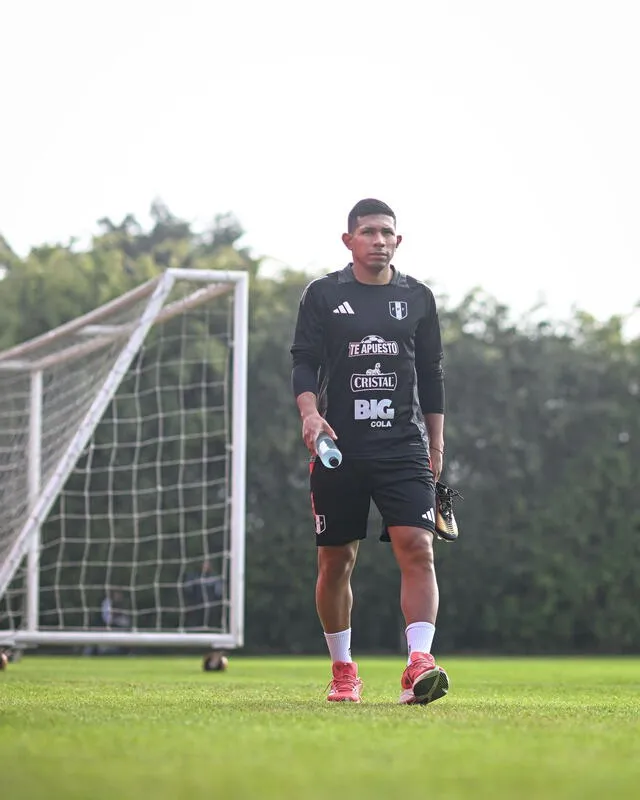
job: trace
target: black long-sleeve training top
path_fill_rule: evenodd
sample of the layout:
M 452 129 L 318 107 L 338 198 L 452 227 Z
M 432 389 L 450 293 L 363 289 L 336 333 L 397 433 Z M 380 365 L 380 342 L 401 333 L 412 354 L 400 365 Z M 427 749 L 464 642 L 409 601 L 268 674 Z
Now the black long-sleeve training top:
M 433 293 L 425 284 L 394 269 L 392 281 L 384 286 L 357 282 L 351 265 L 312 281 L 302 293 L 291 354 L 293 359 L 292 383 L 294 396 L 310 391 L 317 396 L 319 410 L 336 432 L 342 453 L 355 458 L 394 457 L 427 450 L 428 443 L 423 414 L 444 412 L 443 355 L 439 322 Z

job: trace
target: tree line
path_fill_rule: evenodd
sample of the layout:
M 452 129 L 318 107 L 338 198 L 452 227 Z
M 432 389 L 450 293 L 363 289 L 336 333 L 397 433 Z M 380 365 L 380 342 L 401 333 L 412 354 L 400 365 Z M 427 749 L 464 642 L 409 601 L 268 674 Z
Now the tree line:
M 478 289 L 457 304 L 439 303 L 444 342 L 447 402 L 445 479 L 465 497 L 455 507 L 461 534 L 456 544 L 437 542 L 436 555 L 441 598 L 436 645 L 439 652 L 544 653 L 631 653 L 640 651 L 640 574 L 637 568 L 640 558 L 640 339 L 625 339 L 621 316 L 602 322 L 580 311 L 561 324 L 523 319 L 514 322 L 508 309 Z M 21 259 L 0 236 L 0 309 L 0 350 L 49 330 L 119 295 L 169 267 L 248 270 L 251 277 L 250 302 L 246 599 L 246 650 L 252 652 L 325 652 L 314 605 L 315 541 L 308 499 L 308 460 L 290 387 L 290 346 L 300 294 L 311 276 L 291 269 L 274 278 L 261 275 L 260 264 L 242 245 L 243 229 L 232 214 L 219 215 L 205 231 L 197 233 L 158 201 L 151 207 L 152 224 L 147 231 L 130 215 L 119 223 L 103 218 L 91 245 L 80 250 L 71 243 L 37 247 Z M 399 578 L 389 546 L 378 542 L 376 510 L 372 509 L 369 539 L 362 545 L 354 577 L 354 652 L 395 652 L 401 647 L 403 626 L 398 604 Z

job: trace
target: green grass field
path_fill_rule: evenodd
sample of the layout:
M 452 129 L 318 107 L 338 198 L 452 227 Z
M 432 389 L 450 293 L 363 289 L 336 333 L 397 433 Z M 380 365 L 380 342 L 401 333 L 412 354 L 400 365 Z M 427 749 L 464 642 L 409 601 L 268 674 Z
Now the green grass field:
M 502 659 L 440 658 L 453 680 L 450 696 L 427 707 L 396 706 L 402 659 L 361 658 L 360 665 L 367 700 L 360 705 L 326 703 L 323 691 L 328 679 L 327 658 L 231 658 L 227 673 L 202 673 L 198 658 L 73 658 L 31 656 L 0 673 L 0 792 L 3 798 L 119 799 L 124 798 L 249 798 L 257 795 L 278 798 L 515 798 L 635 798 L 640 796 L 640 659 Z

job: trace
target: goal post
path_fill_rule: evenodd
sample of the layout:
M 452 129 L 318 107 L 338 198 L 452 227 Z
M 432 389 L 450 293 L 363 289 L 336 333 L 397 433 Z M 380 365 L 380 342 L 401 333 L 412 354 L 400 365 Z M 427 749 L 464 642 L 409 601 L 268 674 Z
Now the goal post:
M 163 274 L 99 308 L 0 355 L 0 642 L 18 647 L 35 644 L 126 646 L 202 646 L 228 648 L 243 646 L 244 608 L 248 274 L 240 271 L 167 269 Z

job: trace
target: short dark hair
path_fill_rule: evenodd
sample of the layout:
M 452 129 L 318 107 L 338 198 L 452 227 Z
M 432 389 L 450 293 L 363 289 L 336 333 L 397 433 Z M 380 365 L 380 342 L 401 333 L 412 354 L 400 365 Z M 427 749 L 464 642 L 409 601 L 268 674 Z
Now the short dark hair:
M 384 215 L 392 217 L 395 224 L 396 216 L 392 209 L 385 203 L 379 200 L 372 198 L 367 198 L 359 201 L 350 211 L 348 217 L 348 232 L 352 233 L 355 229 L 357 225 L 359 217 L 371 215 Z

